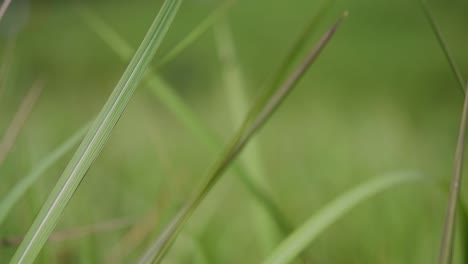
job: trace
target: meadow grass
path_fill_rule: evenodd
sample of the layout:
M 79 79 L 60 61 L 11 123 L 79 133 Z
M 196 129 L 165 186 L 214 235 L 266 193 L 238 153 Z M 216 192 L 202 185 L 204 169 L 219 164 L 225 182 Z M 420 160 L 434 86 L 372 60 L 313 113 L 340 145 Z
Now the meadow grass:
M 374 178 L 348 191 L 343 186 L 331 197 L 327 194 L 326 177 L 312 175 L 320 187 L 313 187 L 314 192 L 306 192 L 301 198 L 301 203 L 314 200 L 324 202 L 318 206 L 303 206 L 301 210 L 304 217 L 293 217 L 295 203 L 286 203 L 290 197 L 277 194 L 275 190 L 285 191 L 271 182 L 271 170 L 278 169 L 279 164 L 272 164 L 274 145 L 289 146 L 276 140 L 261 146 L 252 137 L 273 114 L 300 79 L 334 32 L 336 24 L 319 43 L 318 48 L 307 53 L 305 61 L 295 69 L 296 60 L 303 59 L 303 49 L 308 46 L 306 42 L 334 1 L 324 1 L 317 16 L 312 17 L 277 69 L 262 87 L 264 92 L 252 107 L 243 123 L 243 118 L 249 107 L 248 93 L 250 82 L 245 81 L 249 73 L 237 51 L 243 49 L 242 42 L 237 43 L 225 18 L 234 1 L 223 2 L 184 38 L 168 52 L 161 55 L 151 71 L 149 62 L 158 48 L 181 2 L 166 0 L 159 14 L 116 87 L 93 124 L 85 126 L 77 131 L 54 150 L 40 159 L 33 168 L 0 198 L 0 227 L 13 226 L 5 221 L 13 208 L 46 171 L 53 167 L 85 137 L 26 236 L 16 236 L 2 240 L 14 245 L 23 241 L 10 263 L 31 263 L 47 240 L 64 242 L 81 238 L 80 244 L 69 243 L 77 248 L 82 262 L 100 262 L 103 258 L 97 255 L 107 255 L 107 263 L 121 262 L 133 250 L 132 257 L 141 253 L 140 263 L 167 261 L 205 263 L 217 263 L 216 254 L 225 254 L 227 246 L 232 254 L 221 257 L 236 255 L 237 260 L 249 259 L 248 246 L 238 242 L 236 247 L 231 247 L 229 242 L 216 246 L 204 236 L 190 229 L 181 231 L 191 215 L 200 208 L 228 167 L 232 167 L 248 192 L 247 200 L 242 194 L 234 196 L 235 204 L 252 204 L 255 225 L 249 222 L 242 226 L 242 234 L 253 237 L 263 245 L 251 246 L 252 251 L 261 249 L 260 258 L 266 263 L 289 263 L 305 252 L 302 262 L 319 262 L 328 261 L 326 252 L 340 252 L 332 260 L 353 258 L 359 263 L 357 255 L 364 256 L 370 252 L 378 252 L 372 260 L 383 263 L 388 259 L 415 260 L 420 255 L 416 246 L 410 255 L 386 252 L 396 235 L 386 233 L 385 223 L 372 220 L 352 221 L 353 216 L 341 223 L 350 227 L 372 223 L 388 241 L 373 246 L 372 235 L 367 232 L 360 243 L 354 243 L 340 233 L 340 227 L 331 228 L 328 240 L 318 239 L 321 233 L 362 202 L 372 200 L 374 195 L 399 184 L 422 178 L 412 173 L 397 173 Z M 229 127 L 240 127 L 223 153 L 217 156 L 217 161 L 198 188 L 190 188 L 192 194 L 169 224 L 162 228 L 158 227 L 171 212 L 180 208 L 180 202 L 159 213 L 159 200 L 167 199 L 167 191 L 161 190 L 159 184 L 152 192 L 157 193 L 158 198 L 147 215 L 135 223 L 126 221 L 91 225 L 81 229 L 77 227 L 53 232 L 61 214 L 106 142 L 140 80 L 148 86 L 150 90 L 189 133 L 215 153 L 223 147 L 222 141 L 201 119 L 163 77 L 161 70 L 172 62 L 215 25 L 215 44 L 221 60 L 219 72 L 223 85 L 221 101 L 227 98 L 229 106 L 217 103 L 227 109 L 232 118 L 224 124 Z M 464 130 L 468 108 L 468 96 L 465 100 L 457 147 L 454 178 L 450 195 L 446 224 L 439 262 L 443 264 L 451 263 L 454 233 L 461 234 L 462 243 L 466 238 L 466 210 L 458 192 L 462 171 Z M 89 25 L 124 62 L 128 61 L 134 52 L 129 44 L 90 10 L 81 9 L 80 13 Z M 424 2 L 426 15 L 459 84 L 464 89 L 463 75 L 438 26 Z M 95 247 L 93 237 L 102 237 L 104 232 L 112 233 L 133 224 L 129 237 L 116 235 L 114 239 L 106 240 L 107 244 L 116 244 L 112 250 Z M 415 215 L 403 205 L 404 209 L 398 211 L 399 227 L 409 226 L 413 220 L 418 226 L 424 225 L 410 218 Z M 344 147 L 338 138 L 338 143 L 306 153 L 321 152 L 313 158 L 323 160 L 319 156 L 327 155 L 328 148 L 337 155 Z M 228 209 L 228 217 L 223 224 L 229 226 L 229 230 L 236 230 L 234 212 L 225 201 L 217 201 Z M 61 261 L 55 254 L 66 250 L 48 250 L 37 262 Z M 386 196 L 383 206 L 399 202 L 399 192 L 392 189 L 392 193 Z M 5 157 L 13 146 L 20 127 L 15 125 L 15 133 L 11 133 Z M 370 245 L 367 253 L 352 251 L 361 243 Z M 419 192 L 412 192 L 412 199 L 416 199 L 425 192 L 423 184 L 418 184 Z M 176 188 L 173 194 L 185 201 L 184 188 Z M 303 138 L 301 147 L 307 148 L 317 139 Z M 302 174 L 305 169 L 289 167 L 291 176 Z M 412 238 L 424 239 L 424 233 L 411 229 Z M 173 260 L 184 253 L 189 252 L 190 260 L 183 261 Z M 374 142 L 369 136 L 359 147 L 364 149 Z M 172 170 L 171 174 L 162 173 L 156 177 L 168 179 L 178 173 Z M 458 207 L 459 219 L 460 232 L 455 232 L 455 220 Z M 295 156 L 287 160 L 291 165 L 304 158 Z M 201 149 L 195 162 L 207 160 Z M 216 229 L 210 219 L 205 228 L 209 232 Z M 33 204 L 40 204 L 40 195 L 33 194 Z M 365 208 L 381 212 L 386 209 L 374 208 L 368 202 Z M 381 150 L 372 154 L 372 159 L 386 154 Z M 308 131 L 312 128 L 304 123 L 300 130 Z M 351 170 L 352 176 L 368 174 Z M 411 245 L 409 237 L 401 246 Z M 247 230 L 253 226 L 258 226 L 254 233 Z M 312 251 L 307 250 L 312 242 L 316 242 Z M 192 183 L 201 180 L 194 174 Z M 337 176 L 330 181 L 337 181 L 345 178 Z M 171 248 L 177 237 L 177 247 Z M 2 166 L 7 169 L 12 165 L 8 163 Z M 441 216 L 443 212 L 436 212 L 435 216 Z M 27 119 L 22 114 L 21 123 Z M 295 191 L 289 191 L 290 196 L 294 196 Z M 151 246 L 141 246 L 143 241 Z M 153 236 L 161 235 L 153 242 Z M 289 129 L 279 130 L 286 134 Z M 74 207 L 76 215 L 81 212 Z M 191 167 L 187 161 L 183 166 Z M 329 162 L 330 167 L 338 166 Z M 0 98 L 4 87 L 0 88 Z M 144 166 L 137 171 L 145 171 Z M 325 63 L 321 68 L 328 69 Z M 122 92 L 123 97 L 115 96 Z M 435 240 L 427 239 L 429 244 Z M 162 29 L 158 31 L 158 22 Z M 285 173 L 278 171 L 276 175 Z M 428 263 L 423 261 L 413 263 Z
M 116 87 L 101 111 L 92 124 L 83 141 L 60 178 L 40 212 L 11 261 L 11 263 L 32 263 L 49 236 L 52 232 L 62 212 L 80 183 L 106 142 L 113 128 L 122 114 L 132 95 L 143 76 L 146 69 L 168 30 L 182 1 L 174 0 L 176 1 L 167 0 L 163 5 L 160 12 L 149 29 L 147 34 L 140 47 L 135 54 L 133 58 Z

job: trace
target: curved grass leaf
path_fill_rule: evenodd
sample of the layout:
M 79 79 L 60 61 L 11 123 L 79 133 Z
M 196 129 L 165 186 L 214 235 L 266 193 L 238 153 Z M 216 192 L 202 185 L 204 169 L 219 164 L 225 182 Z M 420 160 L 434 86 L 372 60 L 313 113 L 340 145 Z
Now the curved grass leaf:
M 139 263 L 150 263 L 154 262 L 159 263 L 176 238 L 182 227 L 191 215 L 225 171 L 246 145 L 249 140 L 274 112 L 300 79 L 309 67 L 315 60 L 331 38 L 342 21 L 346 14 L 344 14 L 321 39 L 317 46 L 313 48 L 302 63 L 284 82 L 273 94 L 264 100 L 259 100 L 249 114 L 224 153 L 219 160 L 215 163 L 206 180 L 194 193 L 169 224 L 163 231 L 159 238 L 148 249 L 141 259 Z
M 32 169 L 30 173 L 23 177 L 11 190 L 5 197 L 0 200 L 0 227 L 10 211 L 13 207 L 30 187 L 32 186 L 41 175 L 68 152 L 73 148 L 73 146 L 77 145 L 84 136 L 89 127 L 89 125 L 82 128 L 58 147 L 49 154 L 42 160 Z
M 288 263 L 292 260 L 312 242 L 321 233 L 328 227 L 341 217 L 360 203 L 368 199 L 374 195 L 396 185 L 421 178 L 419 174 L 412 172 L 406 172 L 402 173 L 394 173 L 386 176 L 373 179 L 341 195 L 324 207 L 310 218 L 285 239 L 267 259 L 262 264 L 275 264 Z
M 13 257 L 10 263 L 32 263 L 57 223 L 60 215 L 76 190 L 79 184 L 104 146 L 111 132 L 124 110 L 137 86 L 141 80 L 154 54 L 159 47 L 170 26 L 181 3 L 181 0 L 166 0 L 160 10 L 156 18 L 152 24 L 139 48 L 101 111 L 91 126 L 87 134 L 57 183 L 55 187 L 39 213 L 20 246 Z

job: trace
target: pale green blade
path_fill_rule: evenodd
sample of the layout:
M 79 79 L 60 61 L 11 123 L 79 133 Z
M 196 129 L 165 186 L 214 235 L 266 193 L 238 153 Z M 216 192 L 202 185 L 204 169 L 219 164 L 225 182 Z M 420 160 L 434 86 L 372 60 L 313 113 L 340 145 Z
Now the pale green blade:
M 253 108 L 249 114 L 224 153 L 214 165 L 211 171 L 207 175 L 206 181 L 195 191 L 193 195 L 180 210 L 174 218 L 164 230 L 157 240 L 151 245 L 141 259 L 139 263 L 150 263 L 154 262 L 159 263 L 176 238 L 181 229 L 191 215 L 232 162 L 242 150 L 250 139 L 278 107 L 297 83 L 309 67 L 316 59 L 320 53 L 334 34 L 346 14 L 344 14 L 326 33 L 319 42 L 317 46 L 312 49 L 304 60 L 299 66 L 269 98 L 261 98 Z
M 137 86 L 141 80 L 154 54 L 159 47 L 171 24 L 181 4 L 181 0 L 166 0 L 154 21 L 148 31 L 143 41 L 108 100 L 92 125 L 77 151 L 64 171 L 57 184 L 39 213 L 20 246 L 11 261 L 11 263 L 32 263 L 56 225 L 63 210 L 78 187 L 83 178 L 102 149 L 110 134 L 124 110 Z
M 0 199 L 0 227 L 10 211 L 19 200 L 34 183 L 38 180 L 41 175 L 61 158 L 68 152 L 76 145 L 77 145 L 84 136 L 90 125 L 82 128 L 66 141 L 50 153 L 33 168 L 30 173 L 23 177 L 21 179 L 11 190 L 5 197 Z
M 341 195 L 324 207 L 310 218 L 285 239 L 271 254 L 262 264 L 274 264 L 289 263 L 328 227 L 340 218 L 346 213 L 362 202 L 366 201 L 374 195 L 394 186 L 399 184 L 423 178 L 418 173 L 414 172 L 399 172 L 376 178 L 369 181 Z
M 144 80 L 151 93 L 160 100 L 163 105 L 169 109 L 174 115 L 196 139 L 203 143 L 213 151 L 219 151 L 223 145 L 219 138 L 204 124 L 175 91 L 161 76 L 154 71 L 148 71 L 145 76 Z M 92 12 L 88 9 L 82 7 L 79 13 L 92 30 L 123 60 L 127 60 L 132 50 L 131 46 L 108 25 Z M 263 186 L 258 185 L 253 178 L 241 164 L 232 167 L 245 186 L 259 203 L 263 204 L 266 209 L 283 231 L 289 230 L 287 222 L 282 215 L 278 207 L 274 203 L 267 191 Z
M 158 67 L 162 67 L 173 60 L 181 53 L 186 49 L 202 35 L 207 31 L 214 25 L 222 18 L 226 16 L 227 11 L 232 7 L 236 0 L 226 0 L 218 7 L 198 25 L 194 27 L 192 31 L 183 39 L 159 60 Z

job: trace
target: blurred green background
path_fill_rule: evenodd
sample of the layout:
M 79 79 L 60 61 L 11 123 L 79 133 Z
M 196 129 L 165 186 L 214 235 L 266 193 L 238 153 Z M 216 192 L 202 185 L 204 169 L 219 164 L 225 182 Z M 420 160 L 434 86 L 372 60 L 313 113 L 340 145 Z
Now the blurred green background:
M 336 196 L 369 179 L 388 172 L 410 169 L 420 170 L 428 178 L 423 181 L 394 188 L 365 202 L 333 225 L 308 247 L 306 254 L 310 263 L 436 263 L 446 203 L 446 188 L 451 174 L 462 101 L 462 94 L 437 42 L 416 1 L 338 0 L 327 12 L 309 43 L 313 44 L 343 11 L 348 10 L 349 16 L 318 60 L 311 68 L 291 95 L 257 136 L 261 158 L 275 200 L 289 221 L 297 227 Z M 21 5 L 26 1 L 14 1 L 9 14 L 0 22 L 1 50 L 5 51 L 9 39 L 16 38 L 13 63 L 0 91 L 0 135 L 5 131 L 23 97 L 36 79 L 45 80 L 44 90 L 10 154 L 0 168 L 0 198 L 42 158 L 98 113 L 126 66 L 115 54 L 83 21 L 77 13 L 74 1 L 31 1 L 28 13 Z M 146 246 L 182 204 L 221 151 L 213 152 L 194 138 L 178 120 L 141 84 L 103 151 L 89 172 L 64 213 L 57 231 L 120 218 L 132 218 L 139 224 L 150 215 L 146 239 L 120 260 L 132 264 Z M 166 263 L 259 263 L 272 249 L 264 245 L 251 207 L 252 197 L 233 173 L 227 173 L 192 218 L 166 259 Z M 295 39 L 324 1 L 238 0 L 230 10 L 228 16 L 239 61 L 246 80 L 249 104 L 256 98 L 264 81 L 276 70 Z M 235 131 L 222 78 L 222 69 L 212 29 L 205 34 L 159 72 L 203 121 L 227 142 Z M 37 263 L 105 263 L 116 250 L 116 244 L 130 231 L 128 227 L 58 243 L 48 242 Z M 120 1 L 83 2 L 136 48 L 163 1 Z M 24 234 L 71 156 L 70 152 L 40 179 L 14 209 L 0 229 L 0 236 L 6 237 Z M 468 2 L 462 1 L 433 1 L 429 4 L 463 72 L 468 66 L 467 42 Z M 153 65 L 222 2 L 213 0 L 186 0 L 155 59 Z M 15 251 L 16 246 L 1 246 L 0 263 L 6 263 Z M 11 33 L 24 14 L 27 19 L 15 38 Z

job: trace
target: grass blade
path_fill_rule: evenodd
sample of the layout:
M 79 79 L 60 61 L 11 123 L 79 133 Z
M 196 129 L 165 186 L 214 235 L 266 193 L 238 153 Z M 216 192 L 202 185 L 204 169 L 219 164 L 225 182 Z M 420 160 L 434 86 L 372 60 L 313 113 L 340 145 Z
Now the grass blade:
M 16 113 L 6 131 L 3 137 L 0 141 L 0 165 L 2 164 L 10 151 L 14 145 L 17 137 L 25 123 L 33 108 L 35 103 L 39 97 L 41 93 L 43 86 L 43 81 L 36 81 L 30 89 L 22 101 Z
M 343 194 L 335 199 L 310 218 L 285 239 L 267 259 L 262 264 L 273 264 L 288 263 L 302 251 L 322 232 L 342 216 L 360 203 L 368 199 L 372 196 L 396 185 L 421 178 L 420 174 L 413 172 L 401 172 L 390 174 L 386 176 L 373 179 Z
M 284 78 L 293 65 L 293 64 L 298 58 L 301 52 L 305 49 L 307 44 L 307 40 L 311 37 L 317 28 L 320 22 L 329 9 L 337 0 L 324 0 L 319 7 L 316 15 L 312 17 L 305 27 L 294 42 L 288 53 L 283 60 L 279 67 L 266 87 L 277 87 Z
M 247 117 L 242 126 L 238 131 L 219 161 L 215 163 L 212 170 L 207 176 L 207 180 L 194 194 L 181 209 L 178 213 L 165 229 L 158 239 L 149 248 L 139 262 L 144 263 L 160 262 L 167 251 L 177 236 L 183 226 L 193 212 L 205 197 L 231 163 L 237 156 L 250 139 L 261 126 L 276 109 L 304 74 L 306 70 L 315 60 L 331 38 L 345 16 L 344 14 L 331 28 L 323 37 L 318 44 L 308 55 L 302 63 L 290 76 L 277 91 L 275 91 L 271 97 L 264 100 L 259 100 L 255 106 Z
M 439 259 L 439 264 L 447 264 L 451 263 L 456 214 L 456 210 L 458 205 L 462 173 L 466 130 L 466 124 L 468 116 L 468 94 L 465 94 L 465 98 L 463 106 L 458 138 L 455 157 L 454 172 L 451 184 L 446 214 L 443 234 L 441 244 Z
M 218 7 L 198 25 L 182 40 L 160 59 L 158 64 L 158 68 L 162 67 L 173 60 L 182 52 L 187 48 L 196 40 L 222 18 L 225 17 L 229 9 L 232 7 L 236 0 L 226 0 Z
M 5 197 L 0 200 L 0 227 L 10 211 L 19 200 L 34 183 L 38 180 L 40 176 L 56 162 L 80 142 L 89 128 L 89 125 L 82 128 L 71 137 L 59 146 L 49 154 L 42 160 L 32 169 L 30 173 L 23 177 L 21 179 L 11 190 Z
M 224 20 L 215 27 L 215 38 L 222 69 L 223 85 L 228 100 L 228 104 L 234 126 L 237 127 L 241 125 L 245 115 L 244 111 L 248 108 L 245 79 L 239 62 L 236 53 L 232 36 L 227 20 Z M 241 155 L 240 160 L 249 175 L 251 175 L 256 185 L 269 192 L 265 170 L 260 153 L 260 149 L 257 140 L 252 139 Z M 277 227 L 272 225 L 271 219 L 265 213 L 265 208 L 257 203 L 254 203 L 253 211 L 256 222 L 256 228 L 259 232 L 260 239 L 265 251 L 269 252 L 276 242 L 277 238 Z
M 153 71 L 150 71 L 146 73 L 145 84 L 150 88 L 150 92 L 160 100 L 162 104 L 174 114 L 194 137 L 203 143 L 213 151 L 219 151 L 222 147 L 222 143 L 218 137 L 206 126 L 202 122 L 174 91 L 175 91 L 162 77 Z M 121 38 L 117 33 L 94 14 L 90 10 L 81 8 L 79 13 L 92 30 L 102 39 L 122 60 L 126 61 L 131 53 L 132 49 L 130 45 Z M 257 201 L 263 205 L 272 216 L 283 231 L 288 230 L 286 221 L 266 190 L 258 184 L 241 164 L 233 167 L 235 172 L 249 192 L 255 197 Z
M 419 0 L 424 14 L 428 21 L 435 36 L 451 68 L 451 69 L 455 76 L 462 92 L 465 93 L 465 85 L 466 83 L 456 62 L 453 58 L 452 54 L 449 49 L 444 37 L 436 22 L 436 21 L 431 13 L 429 8 L 425 0 Z
M 166 0 L 153 23 L 149 29 L 142 43 L 101 111 L 93 123 L 90 129 L 53 190 L 14 256 L 10 263 L 32 263 L 49 236 L 58 221 L 60 215 L 76 190 L 79 184 L 102 149 L 108 138 L 113 128 L 116 124 L 137 86 L 141 80 L 154 54 L 159 47 L 175 16 L 181 3 L 181 0 Z
M 4 0 L 1 6 L 0 7 L 0 20 L 2 19 L 11 3 L 11 0 Z
M 452 262 L 452 255 L 456 216 L 458 207 L 465 208 L 461 205 L 459 205 L 459 196 L 463 163 L 466 122 L 468 109 L 468 99 L 465 92 L 465 81 L 458 66 L 449 49 L 444 37 L 428 7 L 425 0 L 420 0 L 420 5 L 443 52 L 459 85 L 460 89 L 465 95 L 457 145 L 457 148 L 455 156 L 454 175 L 453 174 L 449 195 L 448 204 L 444 226 L 439 257 L 439 264 L 447 264 Z M 461 224 L 466 226 L 466 211 L 463 211 L 461 216 L 462 222 Z

